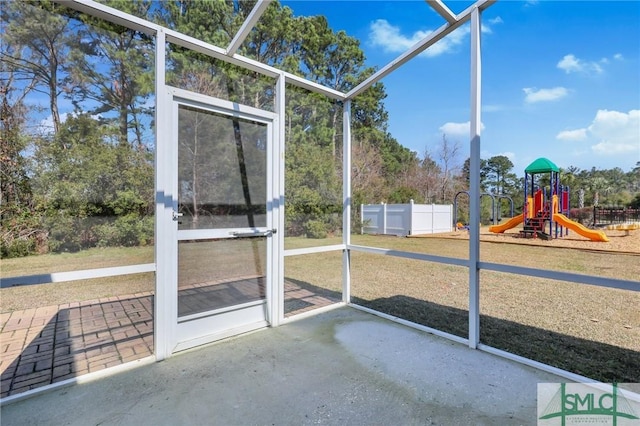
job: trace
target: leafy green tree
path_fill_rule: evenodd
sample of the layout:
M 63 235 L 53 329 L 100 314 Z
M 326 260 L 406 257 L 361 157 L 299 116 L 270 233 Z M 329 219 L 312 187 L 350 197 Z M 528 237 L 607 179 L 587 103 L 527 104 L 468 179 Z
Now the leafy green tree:
M 498 155 L 488 159 L 485 166 L 486 168 L 485 172 L 487 177 L 489 190 L 496 194 L 505 194 L 514 186 L 514 182 L 516 179 L 516 175 L 512 171 L 514 165 L 508 157 L 502 155 Z
M 422 192 L 422 199 L 428 203 L 435 203 L 439 193 L 438 184 L 441 173 L 441 169 L 437 162 L 432 158 L 430 153 L 426 151 L 422 160 L 420 160 L 420 178 L 418 184 Z
M 170 28 L 211 44 L 222 46 L 229 42 L 241 24 L 240 17 L 234 20 L 234 4 L 228 1 L 194 0 L 173 0 L 175 1 L 162 2 L 155 11 L 153 19 L 157 22 Z M 255 2 L 238 2 L 237 7 L 244 8 Z
M 26 1 L 4 2 L 0 14 L 3 25 L 2 42 L 0 57 L 7 68 L 13 73 L 14 83 L 20 81 L 29 88 L 45 94 L 48 98 L 48 105 L 55 131 L 59 131 L 61 120 L 58 104 L 58 99 L 63 91 L 61 81 L 64 69 L 70 49 L 69 44 L 71 38 L 69 18 L 59 13 L 67 9 L 48 0 L 40 1 Z
M 480 159 L 480 191 L 487 191 L 489 186 L 488 179 L 488 173 L 487 160 L 483 159 Z M 468 190 L 470 186 L 469 184 L 470 180 L 470 158 L 467 158 L 464 162 L 462 168 L 461 177 L 465 184 L 465 189 Z
M 85 114 L 77 116 L 69 116 L 55 136 L 44 136 L 37 141 L 35 156 L 36 164 L 34 169 L 33 188 L 44 211 L 44 225 L 49 234 L 49 249 L 53 251 L 74 251 L 98 245 L 134 245 L 150 243 L 153 233 L 150 197 L 153 186 L 153 170 L 148 153 L 115 143 L 119 134 L 116 129 Z M 134 231 L 125 228 L 137 227 Z
M 300 64 L 303 47 L 304 38 L 308 38 L 313 26 L 309 18 L 295 18 L 290 8 L 281 6 L 278 2 L 272 2 L 263 14 L 253 30 L 240 48 L 240 53 L 258 61 L 298 75 L 302 75 Z M 254 6 L 255 2 L 238 2 L 236 12 L 232 20 L 235 24 L 234 30 L 238 28 Z
M 318 229 L 320 223 L 326 232 L 337 230 L 339 226 L 337 214 L 342 211 L 341 182 L 335 171 L 334 165 L 329 147 L 323 147 L 314 143 L 304 142 L 288 145 L 285 158 L 286 163 L 285 176 L 287 190 L 286 195 L 285 213 L 287 232 L 288 236 L 301 235 L 313 236 L 321 234 Z
M 24 104 L 24 97 L 29 93 L 29 87 L 16 95 L 11 94 L 17 91 L 13 83 L 14 73 L 5 69 L 6 62 L 1 64 L 3 78 L 0 85 L 0 92 L 2 99 L 0 106 L 0 258 L 25 256 L 39 250 L 44 238 L 44 233 L 34 212 L 36 208 L 30 179 L 28 175 L 28 161 L 23 154 L 23 150 L 28 146 L 28 138 L 23 134 L 29 108 Z
M 78 28 L 69 57 L 68 75 L 66 79 L 66 89 L 72 98 L 78 112 L 84 112 L 88 102 L 98 104 L 90 109 L 91 113 L 109 117 L 109 113 L 113 111 L 116 115 L 114 121 L 118 123 L 119 135 L 119 144 L 129 144 L 129 130 L 132 130 L 137 145 L 143 145 L 145 132 L 143 116 L 151 114 L 151 109 L 145 105 L 153 89 L 154 69 L 152 40 L 146 35 L 87 15 L 81 15 L 85 25 Z M 110 0 L 109 5 L 123 11 L 143 16 L 148 14 L 153 3 L 149 0 Z

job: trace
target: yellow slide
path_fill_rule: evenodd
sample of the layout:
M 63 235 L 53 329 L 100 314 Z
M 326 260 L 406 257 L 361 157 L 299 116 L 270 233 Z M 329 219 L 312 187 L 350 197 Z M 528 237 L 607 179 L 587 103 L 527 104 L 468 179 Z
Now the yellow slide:
M 488 231 L 495 233 L 501 233 L 518 225 L 523 222 L 524 218 L 523 214 L 518 215 L 512 218 L 508 221 L 503 224 L 490 226 Z
M 563 226 L 574 231 L 579 234 L 593 241 L 609 242 L 609 240 L 605 233 L 601 231 L 590 230 L 582 225 L 569 219 L 565 216 L 561 214 L 553 214 L 553 220 Z

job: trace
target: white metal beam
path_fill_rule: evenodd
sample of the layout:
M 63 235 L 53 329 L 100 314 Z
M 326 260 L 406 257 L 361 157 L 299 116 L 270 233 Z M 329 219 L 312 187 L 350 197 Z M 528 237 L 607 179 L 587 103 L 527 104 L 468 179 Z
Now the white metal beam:
M 53 0 L 54 2 L 64 6 L 113 23 L 150 35 L 153 35 L 162 27 L 149 21 L 134 16 L 119 10 L 91 0 Z
M 145 264 L 140 264 L 100 268 L 85 270 L 57 272 L 33 275 L 10 277 L 0 279 L 0 288 L 8 288 L 12 287 L 64 282 L 92 279 L 150 272 L 156 272 L 156 263 L 147 263 Z
M 272 78 L 277 78 L 282 72 L 269 66 L 250 60 L 239 55 L 227 56 L 226 51 L 222 48 L 176 31 L 167 29 L 166 34 L 167 41 L 171 43 L 206 55 L 211 57 L 237 65 L 249 70 L 254 71 Z
M 342 301 L 350 304 L 351 296 L 350 253 L 348 247 L 351 243 L 351 204 L 352 200 L 351 179 L 351 170 L 352 166 L 351 155 L 351 101 L 347 100 L 343 106 L 343 227 L 342 231 L 345 248 L 343 252 L 343 278 Z
M 285 141 L 286 135 L 285 131 L 286 115 L 286 84 L 284 75 L 280 75 L 276 83 L 275 100 L 275 111 L 277 115 L 274 143 L 274 150 L 277 155 L 273 158 L 274 177 L 273 188 L 274 222 L 275 227 L 279 232 L 272 236 L 274 253 L 277 257 L 272 264 L 276 269 L 273 279 L 272 287 L 275 292 L 271 307 L 274 311 L 271 325 L 275 327 L 281 324 L 284 319 L 284 279 L 285 275 L 284 258 L 284 252 L 285 220 L 284 216 L 285 206 Z
M 330 98 L 340 100 L 345 99 L 345 94 L 336 90 L 331 89 L 303 78 L 264 64 L 249 58 L 236 54 L 232 56 L 227 56 L 224 49 L 172 30 L 166 30 L 167 36 L 167 40 L 172 43 L 206 55 L 238 66 L 272 78 L 277 78 L 281 75 L 284 75 L 286 82 L 298 87 L 304 88 L 313 92 L 322 94 Z
M 176 236 L 176 231 L 172 230 L 167 224 L 172 222 L 174 200 L 178 196 L 171 190 L 172 180 L 167 171 L 171 170 L 172 160 L 172 154 L 169 148 L 171 144 L 171 105 L 165 89 L 166 50 L 165 31 L 161 29 L 156 33 L 155 56 L 155 124 L 155 162 L 154 166 L 155 184 L 155 250 L 156 273 L 154 312 L 154 353 L 157 360 L 162 360 L 170 356 L 172 351 L 171 343 L 173 339 L 174 320 L 177 316 L 177 303 L 172 303 L 178 293 L 173 293 L 173 288 L 170 284 L 173 279 L 177 280 L 177 250 L 172 252 L 170 240 Z
M 234 55 L 251 31 L 261 16 L 270 4 L 272 0 L 258 0 L 254 7 L 243 23 L 226 50 L 227 55 Z
M 228 55 L 227 50 L 170 29 L 166 29 L 161 26 L 91 0 L 53 0 L 62 5 L 125 27 L 151 35 L 157 34 L 161 29 L 166 33 L 166 41 L 204 54 L 275 79 L 284 74 L 287 83 L 313 92 L 322 94 L 332 99 L 342 100 L 347 97 L 344 93 L 324 86 L 303 78 L 283 71 L 238 54 Z
M 456 21 L 456 17 L 454 13 L 440 0 L 425 0 L 433 9 L 450 23 L 454 23 Z
M 475 349 L 479 343 L 480 323 L 479 301 L 480 271 L 479 265 L 480 257 L 479 231 L 480 223 L 480 153 L 481 131 L 481 37 L 480 10 L 474 7 L 471 16 L 471 49 L 470 116 L 470 189 L 469 196 L 470 200 L 469 243 L 469 328 L 468 343 L 469 347 Z
M 425 50 L 461 26 L 465 22 L 459 21 L 453 24 L 446 24 L 442 26 L 425 38 L 417 43 L 408 50 L 383 67 L 353 89 L 347 93 L 347 98 L 352 99 L 365 91 L 370 87 L 388 75 Z
M 322 94 L 332 99 L 339 100 L 346 100 L 346 94 L 337 90 L 330 88 L 306 79 L 305 78 L 288 73 L 284 72 L 287 83 L 291 84 L 298 87 L 306 89 L 313 92 Z
M 382 68 L 346 94 L 347 98 L 352 99 L 366 90 L 371 86 L 401 66 L 433 45 L 458 28 L 463 24 L 470 19 L 472 11 L 476 9 L 481 10 L 485 9 L 498 0 L 480 0 L 455 17 L 457 20 L 453 23 L 448 23 L 442 26 L 414 45 L 410 49 Z

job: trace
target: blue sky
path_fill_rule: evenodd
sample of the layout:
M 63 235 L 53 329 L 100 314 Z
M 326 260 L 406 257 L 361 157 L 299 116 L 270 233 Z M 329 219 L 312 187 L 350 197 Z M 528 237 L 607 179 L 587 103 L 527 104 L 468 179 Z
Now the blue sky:
M 619 167 L 629 172 L 640 159 L 640 1 L 506 1 L 502 0 L 482 13 L 483 124 L 481 153 L 483 158 L 499 155 L 507 155 L 515 165 L 514 171 L 521 175 L 525 167 L 538 157 L 547 157 L 562 167 L 576 166 L 582 169 Z M 470 40 L 469 28 L 467 24 L 383 80 L 388 94 L 385 104 L 390 116 L 390 133 L 401 143 L 421 155 L 427 150 L 435 157 L 444 133 L 449 141 L 460 144 L 460 162 L 468 156 Z M 343 30 L 360 40 L 369 66 L 382 67 L 429 33 L 445 22 L 423 1 L 282 1 L 298 15 L 325 15 L 334 30 Z M 444 0 L 453 13 L 459 13 L 474 2 Z

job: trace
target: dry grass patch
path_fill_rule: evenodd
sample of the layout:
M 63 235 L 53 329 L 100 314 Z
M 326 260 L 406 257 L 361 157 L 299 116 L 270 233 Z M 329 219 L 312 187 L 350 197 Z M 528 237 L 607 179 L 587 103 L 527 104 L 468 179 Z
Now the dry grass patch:
M 483 271 L 481 275 L 481 342 L 513 353 L 606 382 L 638 382 L 640 378 L 640 312 L 640 293 L 501 273 Z
M 1 301 L 0 309 L 2 313 L 54 305 L 62 305 L 75 302 L 83 302 L 115 296 L 125 296 L 155 291 L 155 273 L 143 273 L 130 275 L 63 282 L 6 288 L 0 289 Z
M 82 270 L 150 263 L 154 263 L 154 246 L 145 247 L 124 247 L 94 248 L 74 253 L 56 253 L 1 260 L 1 278 L 10 277 Z
M 352 280 L 352 298 L 355 303 L 389 314 L 466 338 L 468 333 L 468 271 L 466 267 L 461 267 L 365 253 L 353 252 L 351 258 Z

